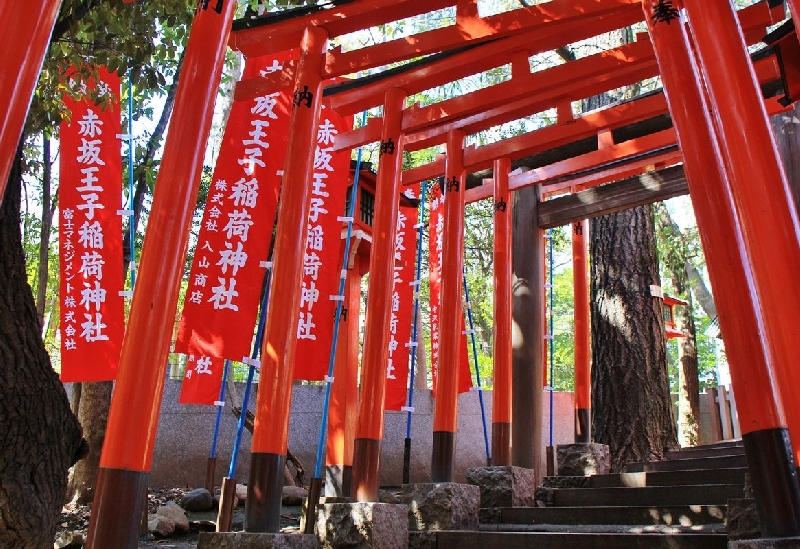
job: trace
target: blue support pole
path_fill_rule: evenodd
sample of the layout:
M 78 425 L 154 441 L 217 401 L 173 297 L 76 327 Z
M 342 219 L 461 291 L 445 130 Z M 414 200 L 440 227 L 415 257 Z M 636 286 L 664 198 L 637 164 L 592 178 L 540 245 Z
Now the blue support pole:
M 421 276 L 422 253 L 423 247 L 422 241 L 425 225 L 425 208 L 427 188 L 427 182 L 423 181 L 421 185 L 420 204 L 420 210 L 417 227 L 418 234 L 415 281 L 413 283 L 415 288 L 414 295 L 414 311 L 412 321 L 412 339 L 410 343 L 411 355 L 409 389 L 406 410 L 407 414 L 406 425 L 406 435 L 404 449 L 403 476 L 403 483 L 407 485 L 410 481 L 410 468 L 411 434 L 414 394 L 416 354 L 418 343 L 419 313 L 419 296 Z
M 133 88 L 131 79 L 129 77 L 128 82 L 128 170 L 129 188 L 129 207 L 130 213 L 129 220 L 130 262 L 130 270 L 131 292 L 135 285 L 136 262 L 135 241 L 136 228 L 134 225 L 134 213 L 135 206 L 134 199 L 135 195 L 134 180 L 134 154 L 135 148 L 133 130 Z
M 479 369 L 477 349 L 475 334 L 473 317 L 466 276 L 462 274 L 465 300 L 465 305 L 469 326 L 468 332 L 471 339 L 471 345 L 477 385 L 481 414 L 487 464 L 491 465 L 491 454 L 483 395 L 483 391 L 482 382 Z
M 324 462 L 324 453 L 327 441 L 327 432 L 331 391 L 339 333 L 341 315 L 344 299 L 348 263 L 353 226 L 353 218 L 357 199 L 362 161 L 362 148 L 358 147 L 355 172 L 347 215 L 347 228 L 338 293 L 339 299 L 336 303 L 336 308 L 334 320 L 333 336 L 325 385 L 323 407 L 319 433 L 314 472 L 309 491 L 307 501 L 305 534 L 313 534 L 315 522 L 316 504 L 321 492 L 322 482 L 322 469 Z M 367 112 L 362 113 L 362 126 L 366 124 Z
M 209 457 L 212 459 L 216 458 L 217 445 L 223 406 L 224 408 L 225 392 L 226 384 L 228 376 L 228 372 L 231 367 L 231 362 L 227 359 L 224 363 L 223 376 L 218 401 L 214 404 L 217 408 L 214 431 L 212 440 L 212 444 Z

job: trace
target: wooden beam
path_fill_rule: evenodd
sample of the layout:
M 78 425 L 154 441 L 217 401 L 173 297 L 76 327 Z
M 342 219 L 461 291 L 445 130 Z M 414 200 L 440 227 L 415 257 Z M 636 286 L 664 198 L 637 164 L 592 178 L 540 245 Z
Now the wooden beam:
M 689 192 L 682 165 L 671 167 L 661 171 L 646 173 L 616 182 L 596 187 L 570 195 L 542 202 L 539 207 L 538 223 L 541 230 L 568 224 L 578 220 L 596 217 L 686 194 Z

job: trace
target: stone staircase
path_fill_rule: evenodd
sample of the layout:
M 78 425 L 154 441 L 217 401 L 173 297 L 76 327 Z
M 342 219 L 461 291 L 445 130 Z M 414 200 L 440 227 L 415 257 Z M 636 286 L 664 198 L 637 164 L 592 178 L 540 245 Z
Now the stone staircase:
M 479 532 L 436 532 L 436 549 L 504 548 L 578 549 L 587 548 L 662 549 L 727 548 L 726 520 L 728 500 L 743 497 L 746 468 L 744 449 L 740 442 L 727 442 L 668 453 L 666 462 L 628 464 L 623 473 L 583 477 L 547 477 L 537 494 L 547 507 L 482 509 Z

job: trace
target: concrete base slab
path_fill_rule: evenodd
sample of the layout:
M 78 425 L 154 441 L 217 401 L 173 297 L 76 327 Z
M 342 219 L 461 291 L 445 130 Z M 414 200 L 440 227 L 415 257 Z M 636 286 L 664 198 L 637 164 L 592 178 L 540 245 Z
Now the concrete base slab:
M 408 519 L 409 531 L 432 530 L 477 530 L 480 506 L 481 492 L 478 486 L 454 483 L 427 483 L 403 485 L 399 497 L 401 502 L 408 505 Z
M 557 454 L 558 476 L 586 476 L 606 474 L 610 472 L 610 455 L 608 445 L 593 443 L 578 443 L 557 446 Z
M 343 503 L 325 504 L 318 507 L 317 514 L 317 535 L 321 547 L 326 548 L 348 547 L 355 548 L 396 549 L 406 549 L 408 545 L 408 509 L 406 505 L 389 504 L 370 502 Z
M 218 533 L 210 532 L 200 532 L 198 539 L 198 549 L 315 549 L 319 546 L 316 536 L 299 534 L 265 533 L 233 532 Z
M 728 549 L 796 549 L 800 548 L 800 537 L 793 537 L 791 538 L 765 538 L 745 540 L 731 541 L 728 544 Z
M 496 507 L 529 507 L 535 504 L 535 496 L 536 483 L 535 472 L 531 469 L 512 466 L 495 466 L 468 469 L 466 475 L 467 484 L 479 486 L 481 495 L 480 504 L 481 508 Z

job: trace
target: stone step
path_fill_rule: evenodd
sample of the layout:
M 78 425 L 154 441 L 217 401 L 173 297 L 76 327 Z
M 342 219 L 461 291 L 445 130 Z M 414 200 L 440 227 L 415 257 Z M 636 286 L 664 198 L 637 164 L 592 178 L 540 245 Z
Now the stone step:
M 722 469 L 707 470 L 703 469 L 659 472 L 634 472 L 589 476 L 589 487 L 593 488 L 608 487 L 633 487 L 687 485 L 706 484 L 744 484 L 745 475 L 747 472 L 747 468 L 720 468 Z
M 712 524 L 688 526 L 656 524 L 652 525 L 633 524 L 629 525 L 599 524 L 481 524 L 478 531 L 491 532 L 539 532 L 562 533 L 590 533 L 665 534 L 669 535 L 680 534 L 726 534 L 726 524 L 717 522 Z
M 488 532 L 442 531 L 435 534 L 435 545 L 429 545 L 441 549 L 483 549 L 492 548 L 515 549 L 529 549 L 533 546 L 537 549 L 712 549 L 727 549 L 727 536 L 723 534 L 671 534 L 597 533 L 590 533 Z
M 720 457 L 738 455 L 745 455 L 745 450 L 743 446 L 727 446 L 729 447 L 710 448 L 704 447 L 700 447 L 675 451 L 669 451 L 665 452 L 665 459 L 672 460 L 680 460 L 701 458 L 710 457 Z
M 630 463 L 624 466 L 624 472 L 649 472 L 672 471 L 704 469 L 735 468 L 747 467 L 747 463 L 745 455 L 730 455 L 732 456 L 691 458 L 687 459 L 650 462 Z
M 503 508 L 499 509 L 498 524 L 530 525 L 535 524 L 568 525 L 644 525 L 693 526 L 723 523 L 727 517 L 727 505 L 674 505 L 670 506 L 624 506 L 573 507 Z
M 627 487 L 562 489 L 555 489 L 553 496 L 556 507 L 565 506 L 569 507 L 582 506 L 658 506 L 681 505 L 725 505 L 729 498 L 743 498 L 743 486 L 739 484 L 715 484 L 713 485 L 662 486 L 631 488 Z

